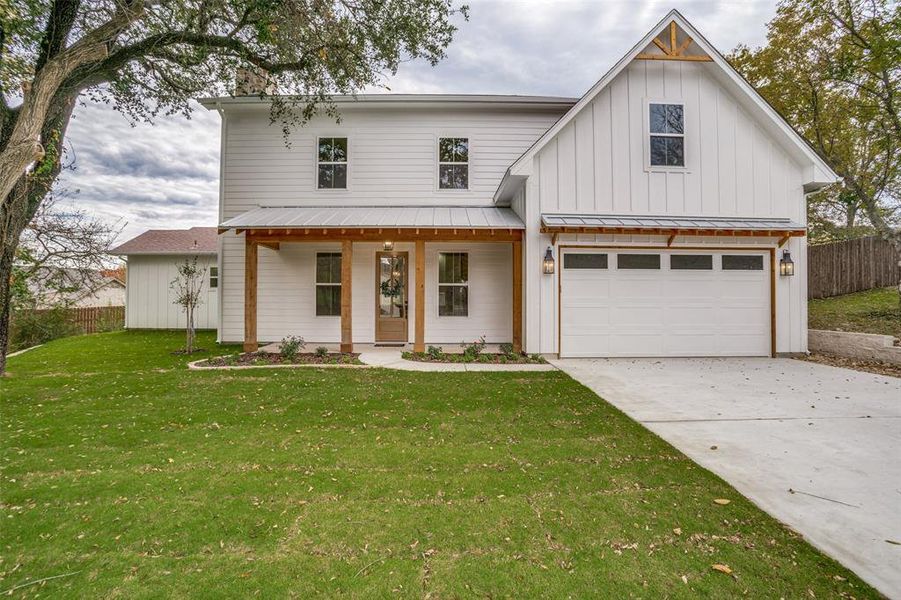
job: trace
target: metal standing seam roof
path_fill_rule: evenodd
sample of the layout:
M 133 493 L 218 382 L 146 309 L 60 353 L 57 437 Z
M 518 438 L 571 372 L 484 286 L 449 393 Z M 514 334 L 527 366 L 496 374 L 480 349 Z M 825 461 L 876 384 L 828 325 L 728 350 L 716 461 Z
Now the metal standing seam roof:
M 525 229 L 524 224 L 512 209 L 503 207 L 421 206 L 400 207 L 396 206 L 357 206 L 353 207 L 263 207 L 254 209 L 220 223 L 221 229 L 286 228 L 385 228 L 496 229 Z
M 717 230 L 780 231 L 806 230 L 805 226 L 788 219 L 778 218 L 711 217 L 634 216 L 582 214 L 541 214 L 542 226 L 549 228 L 590 228 L 659 229 Z

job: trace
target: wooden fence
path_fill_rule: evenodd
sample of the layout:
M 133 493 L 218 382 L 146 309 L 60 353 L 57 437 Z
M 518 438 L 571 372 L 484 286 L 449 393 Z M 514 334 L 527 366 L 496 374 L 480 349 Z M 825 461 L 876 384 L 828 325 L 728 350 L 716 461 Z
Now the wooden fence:
M 85 333 L 94 333 L 101 331 L 120 328 L 124 326 L 125 310 L 125 306 L 108 306 L 104 307 L 81 307 L 68 309 L 70 316 L 70 320 Z
M 898 263 L 901 258 L 895 251 L 889 242 L 875 237 L 862 238 L 808 247 L 808 298 L 822 298 L 851 293 L 878 287 L 885 287 L 898 285 L 901 274 Z

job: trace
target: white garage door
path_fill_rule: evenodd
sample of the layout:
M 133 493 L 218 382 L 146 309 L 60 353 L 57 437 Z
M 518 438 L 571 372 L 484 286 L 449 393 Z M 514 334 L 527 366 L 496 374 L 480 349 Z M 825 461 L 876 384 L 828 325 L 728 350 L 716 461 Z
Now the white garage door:
M 768 356 L 770 352 L 770 269 L 768 252 L 747 252 L 608 250 L 571 249 L 562 251 L 561 270 L 561 356 L 578 357 L 700 356 Z

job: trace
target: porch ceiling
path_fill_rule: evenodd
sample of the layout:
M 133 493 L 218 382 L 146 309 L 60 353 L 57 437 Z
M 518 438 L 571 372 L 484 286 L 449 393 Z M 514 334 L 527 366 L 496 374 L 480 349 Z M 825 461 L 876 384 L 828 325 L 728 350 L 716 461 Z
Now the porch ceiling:
M 245 230 L 274 229 L 370 229 L 376 228 L 393 229 L 397 228 L 448 229 L 472 230 L 477 229 L 525 229 L 524 225 L 511 208 L 491 206 L 472 207 L 454 206 L 356 206 L 352 207 L 264 207 L 253 209 L 223 222 L 219 225 L 220 230 L 235 229 Z

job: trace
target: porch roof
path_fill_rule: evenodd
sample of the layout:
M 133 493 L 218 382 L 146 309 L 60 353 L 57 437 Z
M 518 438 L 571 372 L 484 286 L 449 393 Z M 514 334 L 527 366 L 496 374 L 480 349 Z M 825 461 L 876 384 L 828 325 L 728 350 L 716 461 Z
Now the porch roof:
M 542 230 L 546 232 L 566 232 L 645 233 L 652 232 L 689 234 L 694 233 L 703 234 L 710 233 L 721 235 L 725 234 L 792 235 L 805 235 L 806 226 L 785 218 L 733 217 L 661 216 L 593 214 L 541 214 Z
M 248 211 L 221 223 L 219 229 L 250 229 L 273 228 L 283 229 L 304 228 L 387 228 L 478 229 L 525 229 L 524 224 L 511 208 L 492 206 L 376 206 L 320 207 L 261 207 Z

